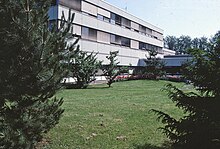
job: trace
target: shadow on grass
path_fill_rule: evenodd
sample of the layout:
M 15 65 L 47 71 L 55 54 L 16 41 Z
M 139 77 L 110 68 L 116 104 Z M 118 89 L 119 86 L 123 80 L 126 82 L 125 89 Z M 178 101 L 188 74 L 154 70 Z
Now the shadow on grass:
M 151 144 L 140 144 L 142 145 L 138 144 L 140 145 L 134 145 L 134 149 L 171 149 L 170 144 L 168 143 L 164 143 L 162 147 L 155 146 Z
M 96 85 L 94 86 L 90 86 L 87 88 L 85 89 L 106 89 L 110 87 L 106 86 L 100 86 Z

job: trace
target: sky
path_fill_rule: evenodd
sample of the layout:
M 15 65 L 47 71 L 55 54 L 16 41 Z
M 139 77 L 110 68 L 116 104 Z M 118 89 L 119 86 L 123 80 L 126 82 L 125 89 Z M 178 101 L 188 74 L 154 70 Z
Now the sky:
M 103 0 L 113 5 L 125 10 L 130 13 L 164 30 L 164 36 L 171 35 L 178 37 L 182 35 L 188 35 L 193 38 L 198 37 L 204 37 L 202 36 L 209 37 L 213 36 L 216 32 L 220 30 L 220 0 Z

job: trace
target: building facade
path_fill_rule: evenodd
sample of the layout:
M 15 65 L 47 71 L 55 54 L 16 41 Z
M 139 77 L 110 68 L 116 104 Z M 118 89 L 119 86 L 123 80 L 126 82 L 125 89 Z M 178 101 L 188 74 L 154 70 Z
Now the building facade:
M 118 8 L 104 1 L 100 0 L 54 0 L 53 4 L 49 11 L 50 22 L 59 22 L 64 14 L 65 17 L 68 17 L 69 11 L 71 8 L 71 12 L 75 14 L 74 20 L 71 29 L 71 33 L 77 35 L 80 39 L 79 44 L 81 50 L 88 52 L 98 52 L 98 59 L 103 61 L 104 65 L 108 63 L 106 57 L 110 51 L 119 51 L 118 60 L 120 61 L 120 65 L 126 65 L 139 66 L 139 60 L 145 58 L 148 53 L 150 49 L 159 51 L 158 57 L 163 57 L 163 30 L 130 14 L 125 11 Z

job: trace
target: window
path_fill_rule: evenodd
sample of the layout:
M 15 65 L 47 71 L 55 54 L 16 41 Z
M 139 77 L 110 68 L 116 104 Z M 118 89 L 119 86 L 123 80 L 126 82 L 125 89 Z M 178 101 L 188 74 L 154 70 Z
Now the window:
M 139 30 L 142 34 L 146 34 L 146 27 L 141 25 L 139 25 Z
M 156 51 L 160 49 L 160 47 L 154 45 L 148 44 L 146 44 L 146 49 L 149 50 L 155 50 Z
M 89 28 L 85 27 L 82 27 L 82 38 L 85 39 L 96 41 L 97 39 L 97 31 L 94 29 Z
M 151 35 L 152 34 L 152 30 L 150 28 L 146 28 L 146 33 Z
M 130 47 L 130 39 L 123 37 L 121 39 L 121 45 L 123 46 Z
M 146 50 L 151 50 L 151 45 L 150 44 L 146 44 Z
M 127 19 L 122 17 L 121 20 L 121 22 L 122 26 L 126 26 L 125 27 L 130 29 L 131 27 L 131 21 Z
M 110 43 L 120 45 L 127 47 L 130 47 L 131 43 L 131 40 L 128 38 L 123 37 L 116 35 L 111 34 L 110 39 Z
M 120 36 L 111 34 L 110 43 L 117 44 L 117 45 L 121 45 L 121 37 Z
M 160 52 L 162 52 L 162 48 L 161 47 L 157 47 L 158 52 L 162 53 Z
M 163 35 L 160 33 L 156 31 L 152 31 L 152 33 L 153 37 L 159 40 L 163 40 Z
M 121 25 L 121 16 L 117 15 L 115 15 L 115 24 L 120 25 Z
M 97 16 L 98 20 L 104 20 L 104 16 L 103 16 L 99 14 Z
M 87 39 L 89 36 L 89 28 L 85 27 L 82 27 L 82 38 L 83 38 Z
M 114 24 L 121 25 L 121 16 L 117 15 L 118 14 L 111 13 L 111 23 Z
M 109 23 L 110 21 L 110 19 L 106 17 L 104 17 L 104 21 Z
M 110 21 L 110 19 L 102 15 L 98 14 L 97 16 L 98 20 L 101 20 L 109 23 Z
M 157 46 L 153 45 L 147 43 L 139 42 L 139 49 L 144 50 L 155 50 L 156 51 L 161 50 L 163 49 Z
M 115 24 L 115 20 L 116 16 L 114 13 L 111 13 L 110 23 L 111 22 L 113 24 Z
M 157 50 L 157 46 L 152 45 L 151 47 L 152 49 L 150 50 L 155 50 L 156 51 Z
M 146 50 L 146 44 L 142 42 L 139 42 L 139 49 L 144 50 Z
M 134 30 L 134 31 L 139 32 L 139 24 L 135 23 L 136 22 L 131 22 L 131 28 L 135 29 Z
M 81 0 L 59 0 L 59 4 L 66 6 L 75 10 L 81 11 Z

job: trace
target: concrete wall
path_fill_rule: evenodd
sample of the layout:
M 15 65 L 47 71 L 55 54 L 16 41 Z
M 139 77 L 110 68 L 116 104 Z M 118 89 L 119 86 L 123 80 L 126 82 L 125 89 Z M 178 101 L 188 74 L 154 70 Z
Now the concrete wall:
M 145 58 L 146 56 L 144 55 L 148 55 L 147 51 L 138 50 L 132 49 L 126 47 L 120 46 L 116 46 L 118 45 L 113 46 L 108 44 L 100 43 L 95 42 L 86 40 L 80 40 L 79 43 L 80 47 L 83 51 L 92 52 L 98 53 L 98 59 L 103 61 L 103 64 L 108 64 L 108 60 L 106 58 L 107 55 L 109 55 L 109 52 L 112 51 L 119 51 L 118 57 L 117 58 L 120 63 L 119 65 L 127 65 L 127 66 L 131 64 L 133 66 L 138 66 L 138 62 L 140 58 Z
M 83 14 L 80 12 L 72 10 L 72 13 L 75 13 L 74 24 L 76 24 L 88 27 L 102 31 L 103 31 L 125 37 L 139 41 L 144 42 L 161 47 L 163 47 L 163 41 L 152 38 L 141 34 L 123 27 L 116 25 L 103 21 L 97 19 L 97 18 L 84 14 Z M 60 20 L 62 16 L 62 12 L 64 13 L 65 17 L 68 17 L 69 11 L 69 9 L 68 8 L 63 6 L 59 6 L 58 11 L 58 17 Z
M 108 3 L 104 1 L 98 0 L 85 0 L 85 1 L 95 4 L 100 7 L 104 8 L 109 11 L 111 12 L 115 12 L 113 13 L 119 14 L 124 17 L 137 23 L 141 24 L 154 30 L 163 34 L 163 30 L 162 29 L 151 24 L 131 14 L 119 8 Z
M 104 1 L 98 0 L 82 0 L 81 7 L 82 11 L 71 10 L 71 13 L 75 15 L 73 23 L 72 33 L 81 36 L 82 34 L 82 26 L 94 29 L 101 33 L 97 35 L 97 40 L 93 41 L 84 39 L 80 39 L 79 44 L 81 50 L 89 52 L 94 52 L 98 53 L 98 59 L 103 61 L 104 64 L 108 64 L 106 57 L 110 51 L 119 51 L 118 60 L 120 61 L 120 65 L 125 65 L 140 66 L 140 59 L 145 59 L 148 54 L 147 50 L 139 50 L 139 42 L 150 44 L 158 47 L 163 48 L 163 30 L 157 27 L 130 14 L 125 11 L 110 4 Z M 132 29 L 114 24 L 97 19 L 99 13 L 100 14 L 110 20 L 111 13 L 117 14 L 124 18 L 125 18 L 131 21 L 131 27 Z M 67 19 L 69 15 L 69 10 L 68 6 L 57 5 L 59 6 L 52 6 L 49 11 L 50 20 L 60 20 L 63 14 Z M 104 34 L 112 34 L 131 39 L 130 40 L 130 47 L 120 46 L 121 45 L 110 44 L 110 37 L 105 36 Z M 148 34 L 142 34 L 134 31 L 139 29 L 139 24 L 148 28 L 146 32 Z M 163 58 L 163 53 L 158 54 L 158 57 Z

